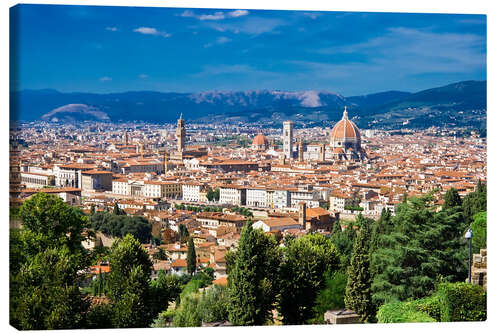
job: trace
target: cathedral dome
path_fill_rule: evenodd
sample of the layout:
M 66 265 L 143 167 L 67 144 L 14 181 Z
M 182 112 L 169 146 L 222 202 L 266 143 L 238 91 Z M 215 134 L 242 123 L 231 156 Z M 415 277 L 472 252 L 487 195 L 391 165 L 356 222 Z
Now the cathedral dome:
M 332 140 L 336 140 L 353 139 L 360 140 L 361 136 L 360 137 L 360 132 L 358 128 L 352 121 L 348 119 L 347 110 L 345 108 L 342 120 L 336 123 L 332 130 L 330 135 Z
M 266 146 L 268 145 L 268 141 L 266 137 L 262 134 L 258 134 L 253 140 L 252 145 Z

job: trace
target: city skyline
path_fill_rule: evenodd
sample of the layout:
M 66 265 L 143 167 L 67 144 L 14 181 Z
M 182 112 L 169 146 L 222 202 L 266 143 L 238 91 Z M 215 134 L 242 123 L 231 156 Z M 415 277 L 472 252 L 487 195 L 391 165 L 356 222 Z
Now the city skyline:
M 12 63 L 11 90 L 52 88 L 64 92 L 76 91 L 102 93 L 138 90 L 193 92 L 212 90 L 326 90 L 340 93 L 345 96 L 370 93 L 394 89 L 413 92 L 429 87 L 465 80 L 486 80 L 486 15 L 477 15 L 331 12 L 250 10 L 240 9 L 229 10 L 209 9 L 83 6 L 22 5 L 11 8 L 11 56 L 19 60 Z M 23 21 L 23 26 L 15 26 L 18 21 Z

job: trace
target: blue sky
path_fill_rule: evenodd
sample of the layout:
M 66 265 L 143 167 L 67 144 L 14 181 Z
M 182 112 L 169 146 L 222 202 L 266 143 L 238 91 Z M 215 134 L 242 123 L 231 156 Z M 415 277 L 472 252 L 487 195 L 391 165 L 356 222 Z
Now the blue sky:
M 350 96 L 390 90 L 416 91 L 464 80 L 486 80 L 486 15 L 323 12 L 162 8 L 85 6 L 21 5 L 11 8 L 11 89 L 55 89 L 66 92 L 95 92 L 100 93 L 145 90 L 184 92 L 215 90 L 277 89 L 282 90 L 327 90 Z

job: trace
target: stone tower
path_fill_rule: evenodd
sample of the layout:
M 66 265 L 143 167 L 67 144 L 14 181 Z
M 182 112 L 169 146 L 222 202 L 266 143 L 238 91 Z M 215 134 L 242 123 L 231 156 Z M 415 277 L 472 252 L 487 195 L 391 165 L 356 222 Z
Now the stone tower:
M 290 160 L 292 159 L 293 155 L 293 122 L 289 121 L 285 121 L 284 123 L 283 121 L 283 152 L 286 158 Z
M 324 162 L 325 160 L 325 146 L 324 144 L 320 144 L 319 149 L 319 154 L 318 159 L 320 162 Z
M 299 218 L 298 222 L 302 225 L 304 229 L 308 229 L 306 227 L 306 203 L 304 202 L 300 202 L 298 203 L 299 207 Z
M 298 158 L 299 162 L 303 162 L 304 161 L 303 152 L 303 147 L 304 149 L 303 145 L 302 138 L 299 139 L 298 148 Z
M 176 139 L 177 137 L 177 150 L 178 152 L 182 152 L 184 151 L 185 143 L 185 138 L 186 134 L 185 125 L 184 119 L 182 119 L 182 115 L 181 113 L 180 117 L 177 122 Z
M 168 166 L 168 160 L 167 151 L 165 151 L 167 150 L 163 151 L 164 163 L 164 175 L 167 176 Z

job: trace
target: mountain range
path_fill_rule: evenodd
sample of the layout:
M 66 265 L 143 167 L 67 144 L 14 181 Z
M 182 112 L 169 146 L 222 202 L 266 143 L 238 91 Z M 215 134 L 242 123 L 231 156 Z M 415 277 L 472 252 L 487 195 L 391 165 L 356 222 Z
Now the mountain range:
M 29 121 L 40 120 L 63 122 L 71 122 L 89 120 L 122 122 L 129 121 L 141 121 L 157 123 L 174 122 L 181 113 L 186 120 L 208 122 L 220 121 L 229 122 L 257 122 L 271 126 L 280 126 L 282 121 L 288 119 L 304 126 L 313 126 L 317 123 L 334 122 L 341 118 L 344 105 L 348 108 L 350 118 L 353 118 L 360 128 L 400 128 L 404 126 L 415 128 L 446 125 L 451 127 L 468 126 L 482 128 L 486 128 L 486 81 L 463 81 L 445 86 L 413 93 L 398 91 L 389 91 L 361 96 L 346 97 L 334 92 L 309 90 L 293 92 L 272 90 L 228 91 L 211 91 L 196 93 L 184 93 L 141 91 L 102 94 L 90 93 L 65 93 L 50 89 L 12 91 L 10 109 L 11 120 Z

